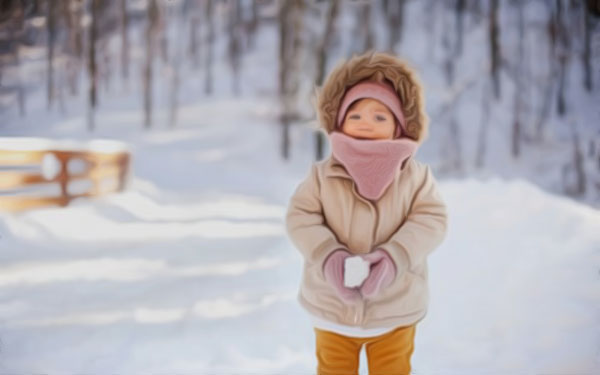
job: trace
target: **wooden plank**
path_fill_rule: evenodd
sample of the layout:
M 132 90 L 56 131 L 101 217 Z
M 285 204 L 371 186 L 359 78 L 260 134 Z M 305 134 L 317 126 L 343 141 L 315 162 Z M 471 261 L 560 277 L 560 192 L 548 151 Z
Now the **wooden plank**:
M 15 212 L 33 208 L 41 207 L 51 205 L 56 205 L 65 206 L 68 202 L 68 198 L 64 197 L 35 197 L 13 196 L 15 197 L 0 196 L 0 210 L 12 212 Z
M 37 164 L 37 163 L 41 162 L 43 158 L 47 151 L 24 151 L 2 150 L 0 148 L 0 164 L 17 165 Z
M 0 189 L 22 188 L 31 185 L 41 183 L 50 183 L 55 179 L 47 180 L 45 177 L 38 173 L 27 173 L 16 171 L 0 171 Z

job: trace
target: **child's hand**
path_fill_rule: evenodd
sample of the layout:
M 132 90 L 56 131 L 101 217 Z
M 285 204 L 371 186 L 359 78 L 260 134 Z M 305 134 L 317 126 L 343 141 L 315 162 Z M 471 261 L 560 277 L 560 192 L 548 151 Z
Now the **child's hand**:
M 390 255 L 384 249 L 378 248 L 376 250 L 368 254 L 363 255 L 362 258 L 370 263 L 370 273 L 360 288 L 360 291 L 364 297 L 372 297 L 378 294 L 383 289 L 390 285 L 395 278 L 396 274 L 396 267 Z
M 344 249 L 338 249 L 328 256 L 325 261 L 323 271 L 326 279 L 334 288 L 341 299 L 348 303 L 353 302 L 362 298 L 358 288 L 349 288 L 344 285 L 344 266 L 346 258 L 352 256 L 352 254 Z

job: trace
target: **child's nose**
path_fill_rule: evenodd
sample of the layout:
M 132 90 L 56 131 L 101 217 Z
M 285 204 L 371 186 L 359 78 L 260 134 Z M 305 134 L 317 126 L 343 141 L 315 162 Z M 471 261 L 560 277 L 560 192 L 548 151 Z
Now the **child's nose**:
M 365 116 L 364 121 L 363 119 L 363 124 L 371 127 L 375 125 L 375 122 L 370 118 Z

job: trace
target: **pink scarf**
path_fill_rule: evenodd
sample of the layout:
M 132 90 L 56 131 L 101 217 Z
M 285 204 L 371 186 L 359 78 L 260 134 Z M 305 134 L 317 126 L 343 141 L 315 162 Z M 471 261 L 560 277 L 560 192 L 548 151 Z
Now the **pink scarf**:
M 417 142 L 408 138 L 401 138 L 386 140 L 357 139 L 339 131 L 332 131 L 330 135 L 332 154 L 341 162 L 357 185 L 358 192 L 367 199 L 376 201 L 382 196 L 385 190 L 392 181 L 397 170 L 401 168 L 404 161 L 414 154 L 418 146 Z

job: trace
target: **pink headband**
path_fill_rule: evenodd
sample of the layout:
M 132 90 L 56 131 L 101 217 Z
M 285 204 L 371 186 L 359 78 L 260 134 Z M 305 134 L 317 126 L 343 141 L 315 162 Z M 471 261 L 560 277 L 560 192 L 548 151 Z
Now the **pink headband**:
M 387 106 L 394 115 L 400 125 L 396 127 L 395 139 L 401 135 L 401 129 L 405 131 L 405 120 L 400 99 L 397 93 L 390 85 L 374 81 L 362 81 L 351 87 L 345 94 L 337 114 L 336 127 L 340 128 L 347 110 L 355 100 L 363 98 L 373 98 L 378 100 Z

